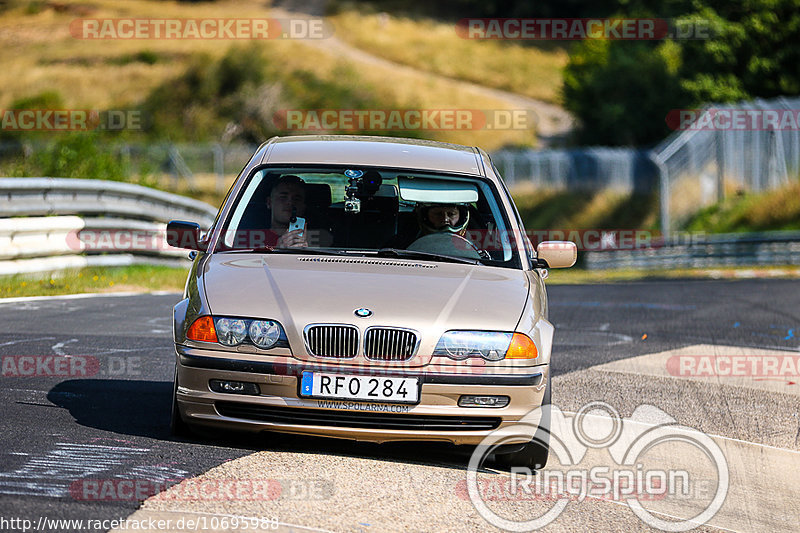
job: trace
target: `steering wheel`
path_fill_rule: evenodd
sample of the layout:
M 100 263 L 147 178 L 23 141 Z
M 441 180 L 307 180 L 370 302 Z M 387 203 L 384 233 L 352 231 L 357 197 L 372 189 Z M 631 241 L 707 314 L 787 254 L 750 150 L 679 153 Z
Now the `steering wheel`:
M 416 240 L 407 247 L 407 250 L 431 253 L 476 259 L 481 259 L 485 257 L 472 241 L 460 235 L 447 232 L 438 232 L 426 235 Z

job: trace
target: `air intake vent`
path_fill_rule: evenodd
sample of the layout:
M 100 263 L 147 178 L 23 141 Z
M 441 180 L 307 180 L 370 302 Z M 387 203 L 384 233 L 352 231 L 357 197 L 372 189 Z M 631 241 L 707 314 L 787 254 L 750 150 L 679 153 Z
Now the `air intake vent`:
M 301 426 L 306 425 L 351 428 L 398 430 L 453 431 L 483 431 L 495 429 L 500 425 L 501 418 L 496 417 L 446 416 L 380 413 L 376 412 L 355 412 L 330 409 L 321 410 L 317 409 L 289 408 L 220 401 L 215 403 L 216 409 L 222 416 L 284 425 Z
M 344 358 L 354 358 L 358 352 L 359 340 L 358 330 L 355 326 L 347 325 L 327 325 L 321 324 L 307 326 L 304 332 L 306 344 L 309 352 L 313 355 L 321 357 Z
M 418 337 L 416 333 L 410 330 L 391 328 L 372 327 L 368 329 L 365 335 L 365 354 L 366 358 L 371 360 L 394 361 L 404 361 L 410 359 L 416 351 L 418 343 Z
M 299 257 L 298 261 L 303 262 L 326 263 L 361 264 L 402 267 L 411 268 L 421 268 L 428 269 L 437 268 L 437 265 L 433 265 L 410 262 L 401 262 L 392 260 L 376 259 L 349 258 L 331 257 Z

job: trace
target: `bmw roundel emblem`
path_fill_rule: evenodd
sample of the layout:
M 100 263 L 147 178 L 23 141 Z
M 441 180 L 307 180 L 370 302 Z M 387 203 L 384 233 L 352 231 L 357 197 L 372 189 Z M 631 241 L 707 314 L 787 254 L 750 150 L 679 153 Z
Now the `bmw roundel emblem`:
M 355 315 L 361 318 L 367 318 L 371 316 L 372 316 L 373 312 L 369 309 L 365 308 L 359 308 L 354 311 Z

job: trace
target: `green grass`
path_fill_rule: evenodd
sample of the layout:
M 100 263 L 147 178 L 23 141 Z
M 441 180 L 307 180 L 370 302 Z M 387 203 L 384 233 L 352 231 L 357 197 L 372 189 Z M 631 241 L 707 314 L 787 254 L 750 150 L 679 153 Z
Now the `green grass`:
M 758 194 L 735 195 L 721 203 L 710 206 L 700 211 L 691 218 L 685 227 L 690 231 L 704 231 L 708 233 L 727 233 L 781 230 L 800 230 L 800 180 L 781 188 Z
M 136 291 L 136 292 L 173 291 L 179 292 L 183 290 L 190 266 L 187 260 L 187 269 L 161 266 L 137 265 L 122 267 L 94 267 L 77 270 L 67 270 L 50 274 L 20 274 L 9 276 L 0 276 L 0 298 L 88 293 Z
M 160 266 L 138 265 L 123 267 L 97 267 L 58 272 L 51 275 L 21 274 L 10 276 L 0 276 L 0 298 L 24 297 L 90 293 L 137 292 L 170 291 L 179 292 L 183 290 L 188 272 L 188 261 L 186 269 Z M 591 271 L 575 268 L 550 270 L 546 283 L 550 285 L 607 283 L 648 280 L 677 279 L 734 279 L 757 276 L 762 277 L 800 278 L 800 266 L 779 267 L 684 269 L 640 271 L 631 270 Z
M 638 229 L 651 230 L 657 228 L 658 199 L 656 195 L 624 194 L 607 191 L 598 192 L 516 189 L 511 192 L 527 230 L 571 230 L 594 229 Z

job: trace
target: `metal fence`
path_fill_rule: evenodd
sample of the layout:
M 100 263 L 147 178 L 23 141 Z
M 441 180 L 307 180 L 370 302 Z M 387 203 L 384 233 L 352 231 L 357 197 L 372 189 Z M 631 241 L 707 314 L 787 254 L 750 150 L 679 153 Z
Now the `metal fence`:
M 666 235 L 682 226 L 688 217 L 699 209 L 738 191 L 759 192 L 783 185 L 800 176 L 800 129 L 796 123 L 793 127 L 771 127 L 768 123 L 765 128 L 696 128 L 691 126 L 676 132 L 652 149 L 593 147 L 552 150 L 500 150 L 491 155 L 503 178 L 511 185 L 529 183 L 537 187 L 567 190 L 613 190 L 623 193 L 640 193 L 659 192 L 661 229 Z M 123 144 L 113 148 L 119 155 L 126 158 L 135 174 L 154 175 L 171 184 L 174 191 L 183 180 L 196 189 L 199 180 L 214 180 L 216 190 L 221 193 L 251 156 L 256 146 L 212 143 L 208 144 L 161 144 L 149 145 Z M 796 119 L 800 104 L 800 98 L 780 98 L 729 105 L 710 105 L 703 109 L 754 111 L 789 111 Z M 0 156 L 9 156 L 9 150 L 25 154 L 44 148 L 27 142 L 9 147 L 0 145 Z
M 609 189 L 624 193 L 639 192 L 646 193 L 651 191 L 656 185 L 658 177 L 658 168 L 651 159 L 648 150 L 622 148 L 591 147 L 582 149 L 562 150 L 547 150 L 499 151 L 491 154 L 492 159 L 506 182 L 511 186 L 523 183 L 528 183 L 539 188 L 549 188 L 563 190 L 588 190 L 593 191 Z
M 154 176 L 166 186 L 176 191 L 183 182 L 191 188 L 198 188 L 199 181 L 213 180 L 215 190 L 221 194 L 249 160 L 257 146 L 245 144 L 198 143 L 194 144 L 166 143 L 140 144 L 136 143 L 110 144 L 108 150 L 127 164 L 133 176 Z M 53 144 L 39 140 L 26 140 L 18 142 L 0 142 L 0 159 L 10 160 L 16 157 L 29 157 L 36 153 L 52 148 Z
M 117 266 L 137 263 L 166 264 L 174 266 L 188 266 L 185 251 L 168 246 L 165 239 L 165 223 L 173 218 L 197 221 L 207 229 L 213 221 L 217 210 L 213 207 L 192 199 L 132 184 L 87 179 L 29 178 L 0 178 L 0 275 L 53 271 L 88 266 Z
M 662 270 L 680 268 L 702 268 L 782 265 L 800 265 L 800 231 L 776 231 L 755 233 L 702 235 L 702 238 L 695 238 L 682 242 L 681 238 L 666 242 L 659 246 L 625 250 L 587 251 L 583 253 L 584 266 L 589 270 L 631 269 L 636 270 Z
M 732 105 L 710 105 L 696 111 L 697 120 L 684 126 L 651 150 L 595 147 L 567 150 L 548 150 L 500 151 L 492 154 L 493 160 L 506 181 L 511 184 L 529 183 L 537 187 L 593 191 L 610 189 L 625 193 L 659 190 L 661 230 L 667 234 L 680 228 L 687 218 L 702 208 L 740 191 L 761 192 L 785 185 L 800 175 L 800 129 L 797 123 L 800 98 L 779 98 L 771 100 L 759 100 Z M 702 125 L 701 116 L 739 110 L 741 116 L 751 112 L 759 118 L 745 120 L 742 128 L 731 122 L 726 128 L 716 124 Z M 780 117 L 780 121 L 765 120 L 767 112 Z M 787 123 L 781 119 L 795 117 Z
M 783 128 L 778 124 L 763 120 L 767 111 L 796 116 L 800 106 L 800 98 L 780 98 L 771 100 L 759 100 L 732 105 L 708 105 L 703 111 L 713 110 L 718 116 L 720 111 L 752 111 L 758 118 L 754 128 L 750 119 L 743 121 L 743 128 L 730 123 L 727 128 L 716 125 L 702 126 L 700 118 L 685 129 L 678 131 L 654 148 L 653 155 L 661 174 L 661 227 L 666 233 L 675 230 L 693 213 L 705 206 L 724 199 L 726 195 L 736 191 L 761 192 L 785 185 L 800 175 L 800 131 L 796 125 Z

